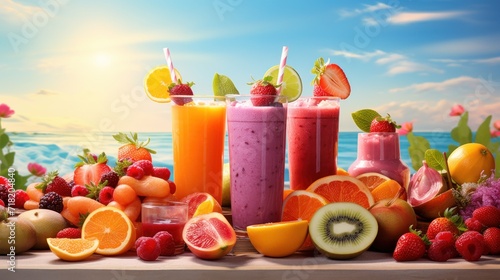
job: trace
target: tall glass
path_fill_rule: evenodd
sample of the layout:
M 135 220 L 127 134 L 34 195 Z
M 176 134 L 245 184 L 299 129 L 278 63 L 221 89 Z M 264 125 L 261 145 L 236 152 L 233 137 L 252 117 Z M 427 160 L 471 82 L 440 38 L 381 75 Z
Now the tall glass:
M 375 132 L 371 133 L 358 133 L 357 154 L 357 158 L 351 165 L 348 170 L 348 173 L 352 176 L 356 176 L 364 173 L 375 172 L 382 174 L 396 181 L 407 190 L 410 178 L 410 168 L 400 159 L 400 152 L 399 135 L 394 132 Z
M 322 177 L 336 174 L 337 166 L 338 141 L 339 125 L 339 113 L 340 109 L 339 98 L 333 97 L 322 96 L 316 97 L 301 98 L 289 104 L 288 109 L 287 123 L 288 145 L 288 156 L 290 183 L 290 188 L 294 190 L 306 189 L 312 183 Z
M 222 189 L 224 154 L 226 104 L 224 97 L 208 96 L 171 96 L 172 101 L 172 126 L 173 148 L 173 171 L 176 188 L 175 196 L 179 199 L 196 192 L 206 192 L 210 194 L 220 203 L 222 203 Z
M 283 198 L 286 138 L 286 122 L 287 106 L 286 97 L 280 96 L 266 97 L 271 99 L 272 103 L 265 106 L 253 106 L 252 97 L 243 95 L 232 95 L 227 97 L 227 113 L 231 192 L 231 207 L 233 227 L 238 231 L 245 232 L 248 225 L 280 221 Z

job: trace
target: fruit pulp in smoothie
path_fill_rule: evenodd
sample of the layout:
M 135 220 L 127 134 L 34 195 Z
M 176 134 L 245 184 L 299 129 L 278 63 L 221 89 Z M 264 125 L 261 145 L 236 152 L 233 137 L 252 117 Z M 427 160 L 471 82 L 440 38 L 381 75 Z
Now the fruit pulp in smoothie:
M 300 99 L 288 105 L 288 111 L 287 127 L 288 141 L 288 158 L 290 174 L 290 188 L 294 190 L 305 189 L 312 183 L 318 179 L 326 176 L 336 174 L 339 124 L 339 112 L 340 110 L 338 98 L 318 97 Z
M 280 221 L 283 197 L 286 136 L 286 108 L 281 105 L 277 107 L 267 106 L 259 107 L 241 105 L 228 105 L 227 110 L 230 167 L 232 223 L 236 230 L 246 231 L 248 225 Z
M 349 167 L 348 171 L 349 175 L 354 176 L 369 172 L 377 172 L 397 181 L 400 185 L 407 189 L 410 178 L 410 168 L 401 160 L 400 155 L 399 135 L 397 133 L 387 132 L 376 132 L 372 133 L 358 133 L 358 153 L 356 161 Z
M 210 194 L 220 203 L 222 203 L 222 189 L 225 133 L 225 115 L 226 113 L 225 102 L 214 102 L 212 97 L 211 102 L 197 103 L 189 103 L 182 106 L 172 105 L 172 126 L 173 148 L 173 170 L 176 187 L 175 197 L 179 199 L 196 192 L 206 192 Z

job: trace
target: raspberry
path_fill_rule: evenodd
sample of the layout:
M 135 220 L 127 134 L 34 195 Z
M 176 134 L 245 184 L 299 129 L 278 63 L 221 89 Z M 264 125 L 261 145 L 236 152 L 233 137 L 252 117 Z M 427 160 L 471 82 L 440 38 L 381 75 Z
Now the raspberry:
M 159 257 L 160 253 L 160 247 L 158 242 L 152 237 L 141 237 L 137 239 L 135 243 L 137 256 L 141 259 L 147 261 L 153 261 L 157 259 Z
M 450 249 L 449 253 L 451 254 L 450 257 L 451 258 L 460 256 L 459 255 L 455 248 L 455 244 L 456 238 L 454 234 L 452 232 L 448 231 L 442 231 L 444 232 L 439 232 L 436 236 L 434 240 L 437 241 L 444 241 L 448 243 L 450 247 L 448 248 Z
M 127 176 L 133 177 L 134 178 L 138 180 L 142 179 L 143 178 L 145 174 L 143 169 L 141 167 L 133 165 L 132 165 L 127 168 Z
M 63 199 L 60 195 L 55 192 L 51 192 L 44 194 L 41 198 L 39 204 L 39 208 L 42 209 L 47 209 L 55 211 L 59 213 L 62 212 L 64 206 L 63 205 Z
M 479 232 L 475 231 L 466 231 L 456 239 L 455 246 L 458 252 L 465 260 L 470 261 L 476 261 L 480 259 L 483 253 L 485 245 L 484 238 Z
M 84 186 L 80 185 L 74 185 L 72 188 L 71 192 L 71 196 L 73 197 L 78 196 L 87 196 L 89 194 L 89 190 Z
M 107 186 L 114 188 L 118 185 L 119 178 L 118 174 L 114 171 L 109 171 L 101 176 L 100 183 L 105 183 L 103 182 L 107 181 Z
M 161 231 L 157 233 L 152 237 L 158 242 L 160 249 L 160 255 L 163 256 L 171 256 L 175 254 L 175 243 L 172 235 L 167 231 Z
M 9 191 L 12 187 L 7 178 L 0 176 L 0 200 L 3 201 L 4 205 L 8 205 L 8 195 Z
M 56 238 L 72 238 L 74 239 L 81 238 L 81 229 L 79 228 L 68 227 L 61 230 L 57 233 Z
M 14 207 L 19 209 L 23 209 L 24 207 L 24 203 L 28 200 L 30 199 L 26 191 L 20 189 L 15 191 L 15 203 Z
M 155 167 L 154 166 L 152 175 L 155 177 L 161 178 L 167 181 L 170 179 L 171 173 L 170 169 L 166 167 Z
M 0 200 L 0 206 L 5 206 L 5 204 L 3 200 Z
M 429 247 L 427 254 L 430 260 L 440 262 L 444 262 L 453 257 L 454 244 L 444 240 L 435 240 Z
M 468 230 L 476 231 L 481 232 L 483 231 L 483 227 L 482 223 L 475 219 L 476 218 L 469 217 L 471 218 L 467 218 L 464 223 Z
M 500 225 L 500 209 L 496 207 L 491 205 L 486 205 L 488 206 L 482 206 L 478 208 L 473 211 L 472 217 L 480 222 L 486 227 L 499 227 Z
M 148 160 L 138 160 L 133 163 L 132 166 L 137 166 L 143 169 L 144 173 L 144 175 L 152 175 L 154 170 L 153 167 L 152 162 Z
M 500 228 L 495 227 L 491 227 L 486 229 L 483 233 L 484 240 L 487 253 L 488 254 L 492 255 L 496 255 L 500 254 Z
M 112 200 L 113 202 L 113 196 L 114 188 L 113 188 L 109 186 L 106 186 L 102 188 L 99 193 L 98 201 L 105 205 L 109 204 Z

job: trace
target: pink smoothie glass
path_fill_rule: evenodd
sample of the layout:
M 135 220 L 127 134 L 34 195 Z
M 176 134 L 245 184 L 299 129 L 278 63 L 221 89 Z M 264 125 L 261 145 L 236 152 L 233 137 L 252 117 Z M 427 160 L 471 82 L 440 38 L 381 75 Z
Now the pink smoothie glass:
M 233 226 L 237 231 L 244 232 L 249 225 L 280 221 L 283 197 L 286 141 L 286 122 L 287 106 L 286 97 L 282 96 L 266 97 L 271 99 L 270 104 L 262 106 L 254 106 L 250 95 L 227 95 L 226 99 L 227 103 L 227 120 L 229 152 L 230 176 L 231 209 Z
M 300 98 L 288 105 L 287 127 L 288 149 L 288 158 L 290 177 L 290 188 L 293 190 L 305 189 L 312 183 L 318 179 L 326 176 L 336 174 L 337 166 L 338 141 L 339 125 L 339 98 L 335 97 L 321 96 L 314 97 Z
M 401 160 L 400 155 L 399 135 L 394 132 L 374 132 L 372 133 L 358 133 L 358 151 L 357 158 L 351 165 L 348 170 L 349 175 L 354 176 L 369 172 L 376 172 L 384 175 L 396 181 L 407 190 L 410 177 L 410 168 Z

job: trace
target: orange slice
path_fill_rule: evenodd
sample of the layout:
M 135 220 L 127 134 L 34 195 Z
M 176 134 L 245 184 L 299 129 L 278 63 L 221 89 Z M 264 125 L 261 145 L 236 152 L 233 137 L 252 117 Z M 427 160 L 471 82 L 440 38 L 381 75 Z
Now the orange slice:
M 287 198 L 284 201 L 282 211 L 282 221 L 286 221 L 303 220 L 310 221 L 315 212 L 320 208 L 328 203 L 328 202 L 325 198 L 318 194 L 304 190 L 296 190 L 289 194 Z M 303 251 L 313 250 L 315 248 L 313 243 L 308 233 L 302 245 L 298 250 Z
M 158 66 L 151 70 L 146 76 L 144 80 L 144 86 L 146 94 L 152 101 L 160 103 L 165 103 L 170 102 L 170 95 L 168 87 L 173 82 L 171 78 L 170 72 L 167 66 Z M 177 77 L 181 77 L 177 70 L 175 70 Z
M 99 243 L 98 239 L 90 240 L 80 238 L 76 239 L 64 238 L 47 238 L 47 242 L 50 249 L 56 256 L 63 260 L 70 261 L 78 261 L 83 260 L 89 257 L 95 253 L 98 247 Z
M 346 170 L 340 167 L 337 167 L 336 175 L 344 175 L 348 176 L 349 174 Z
M 289 189 L 284 189 L 283 196 L 283 200 L 285 200 L 288 196 L 290 194 L 295 190 Z
M 181 202 L 184 202 L 188 204 L 188 218 L 194 217 L 199 215 L 206 214 L 214 212 L 222 213 L 222 207 L 213 196 L 208 193 L 202 192 L 198 192 L 189 195 L 181 199 Z
M 390 178 L 382 174 L 374 172 L 367 172 L 369 173 L 364 173 L 357 176 L 355 177 L 364 183 L 368 188 L 368 189 L 372 190 L 382 183 L 386 182 L 386 181 L 390 180 Z
M 306 237 L 308 230 L 308 222 L 304 220 L 297 220 L 293 221 L 289 221 L 252 225 L 247 227 L 247 234 L 254 248 L 260 253 L 266 256 L 273 257 L 286 257 L 296 252 L 303 243 Z
M 387 198 L 392 198 L 396 196 L 401 190 L 402 194 L 398 197 L 406 201 L 407 196 L 406 195 L 406 191 L 403 191 L 401 186 L 397 181 L 390 179 L 389 180 L 384 182 L 379 185 L 374 189 L 371 192 L 374 199 L 374 202 L 378 202 L 380 200 Z
M 306 190 L 316 193 L 322 196 L 330 202 L 351 202 L 356 203 L 368 209 L 372 205 L 374 204 L 374 200 L 370 190 L 366 187 L 364 183 L 354 177 L 341 175 L 331 175 L 319 179 L 312 183 Z
M 103 255 L 119 255 L 125 253 L 133 247 L 136 239 L 136 230 L 134 225 L 125 213 L 121 210 L 111 206 L 106 206 L 97 209 L 90 213 L 86 219 L 82 227 L 82 238 L 91 240 L 96 239 L 99 241 L 99 245 L 96 251 L 96 253 Z

